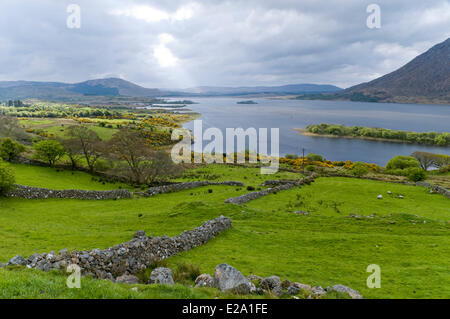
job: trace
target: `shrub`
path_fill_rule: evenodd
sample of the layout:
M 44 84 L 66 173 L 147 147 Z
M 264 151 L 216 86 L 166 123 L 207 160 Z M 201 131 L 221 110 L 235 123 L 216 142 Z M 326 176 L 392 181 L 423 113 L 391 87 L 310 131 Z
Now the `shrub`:
M 12 169 L 8 167 L 1 161 L 0 162 L 0 195 L 2 195 L 14 188 L 15 179 L 14 176 Z
M 315 166 L 313 165 L 307 165 L 306 168 L 306 170 L 311 172 L 314 171 L 315 171 Z
M 247 186 L 247 190 L 250 191 L 254 191 L 255 189 L 255 187 L 251 186 Z
M 353 175 L 358 176 L 363 176 L 369 173 L 369 169 L 367 165 L 364 163 L 356 162 L 358 163 L 355 163 L 351 171 Z
M 306 156 L 306 158 L 310 161 L 316 161 L 320 162 L 323 161 L 323 157 L 322 156 L 318 154 L 311 153 Z
M 410 181 L 416 182 L 424 180 L 426 178 L 426 174 L 425 171 L 419 168 L 411 168 L 413 169 L 409 169 L 409 173 L 407 176 Z
M 5 160 L 7 161 L 11 161 L 15 159 L 22 153 L 25 151 L 25 146 L 15 141 L 10 138 L 6 138 L 1 141 L 0 146 L 0 157 Z
M 389 170 L 394 169 L 398 169 L 415 168 L 415 167 L 419 168 L 420 163 L 417 159 L 411 156 L 395 156 L 387 163 L 386 168 Z
M 296 154 L 287 154 L 286 153 L 285 158 L 290 159 L 297 159 L 298 157 L 298 155 Z
M 201 274 L 200 268 L 197 266 L 190 264 L 184 263 L 180 263 L 174 271 L 173 274 L 173 278 L 176 283 L 178 283 L 187 284 L 195 281 L 197 277 Z

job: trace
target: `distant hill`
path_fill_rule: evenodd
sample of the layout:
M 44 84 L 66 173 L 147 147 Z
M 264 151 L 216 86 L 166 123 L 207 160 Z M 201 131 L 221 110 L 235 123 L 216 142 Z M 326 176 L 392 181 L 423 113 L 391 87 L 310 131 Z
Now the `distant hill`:
M 341 89 L 331 85 L 302 84 L 268 87 L 206 87 L 206 86 L 182 90 L 163 90 L 152 88 L 146 88 L 125 80 L 118 78 L 106 78 L 104 79 L 96 79 L 72 84 L 68 83 L 54 82 L 16 81 L 0 81 L 0 100 L 15 99 L 24 99 L 31 98 L 57 100 L 75 100 L 78 98 L 89 96 L 107 96 L 112 97 L 117 96 L 140 97 L 200 96 L 249 95 L 274 95 L 293 94 L 312 93 L 335 92 Z
M 363 83 L 349 88 L 335 94 L 327 94 L 319 96 L 301 96 L 298 98 L 331 99 L 343 99 L 355 101 L 386 102 L 409 103 L 450 104 L 450 38 L 445 41 L 434 46 L 426 52 L 418 56 L 402 67 L 395 71 L 367 83 Z
M 275 86 L 267 86 L 245 87 L 225 87 L 203 86 L 185 89 L 180 90 L 180 91 L 192 94 L 216 96 L 231 95 L 257 95 L 266 94 L 264 95 L 289 94 L 315 93 L 336 92 L 342 89 L 341 88 L 331 85 L 305 84 L 291 84 L 293 85 Z
M 83 94 L 88 93 L 92 91 L 95 95 L 110 95 L 133 96 L 154 97 L 163 94 L 162 90 L 156 89 L 151 89 L 140 86 L 128 81 L 118 78 L 108 78 L 104 79 L 100 79 L 90 80 L 76 84 L 72 90 L 79 91 Z M 109 93 L 111 94 L 101 94 L 104 93 Z
M 56 82 L 13 81 L 0 81 L 0 99 L 24 99 L 28 98 L 51 99 L 61 99 L 74 98 L 84 96 L 122 96 L 145 97 L 157 97 L 165 93 L 157 89 L 153 89 L 145 88 L 125 80 L 117 78 L 107 78 L 105 79 L 96 79 L 72 84 Z

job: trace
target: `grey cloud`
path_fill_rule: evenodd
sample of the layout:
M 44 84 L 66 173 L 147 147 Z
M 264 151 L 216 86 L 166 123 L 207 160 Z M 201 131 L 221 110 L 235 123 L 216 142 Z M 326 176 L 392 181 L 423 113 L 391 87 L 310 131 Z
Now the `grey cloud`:
M 31 1 L 2 0 L 0 7 L 0 80 L 40 80 L 74 82 L 96 77 L 119 76 L 148 87 L 186 87 L 200 85 L 270 85 L 307 82 L 314 83 L 329 83 L 345 87 L 365 81 L 398 68 L 411 58 L 450 36 L 450 2 L 445 0 L 427 1 L 412 0 L 388 1 L 313 1 L 276 0 L 192 1 L 138 1 L 108 0 L 90 1 L 86 0 L 56 1 L 47 0 Z M 151 22 L 133 16 L 110 14 L 114 10 L 130 10 L 136 6 L 148 6 L 166 13 L 172 17 L 182 7 L 196 2 L 193 18 L 183 20 L 167 19 Z M 175 40 L 164 45 L 179 59 L 176 67 L 161 67 L 152 51 L 160 42 L 159 34 L 171 34 Z M 366 6 L 374 2 L 381 6 L 382 29 L 371 30 L 366 27 Z M 81 8 L 81 29 L 67 29 L 66 24 L 66 5 L 77 2 Z

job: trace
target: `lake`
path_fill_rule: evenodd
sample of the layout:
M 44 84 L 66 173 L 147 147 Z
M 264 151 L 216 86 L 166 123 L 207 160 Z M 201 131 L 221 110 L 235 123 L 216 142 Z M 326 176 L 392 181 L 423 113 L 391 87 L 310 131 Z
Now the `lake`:
M 450 105 L 432 105 L 377 103 L 337 101 L 314 101 L 294 100 L 252 99 L 259 104 L 237 104 L 237 102 L 248 99 L 223 97 L 205 98 L 184 98 L 180 99 L 190 99 L 199 104 L 187 105 L 188 109 L 200 113 L 204 130 L 210 127 L 216 127 L 222 130 L 225 137 L 225 128 L 280 128 L 280 155 L 291 154 L 300 154 L 303 147 L 306 154 L 311 153 L 321 154 L 326 158 L 334 161 L 345 160 L 369 162 L 384 166 L 391 157 L 398 155 L 409 155 L 415 151 L 423 151 L 450 155 L 450 148 L 391 142 L 304 136 L 298 133 L 294 128 L 305 128 L 308 124 L 327 123 L 375 127 L 422 132 L 430 131 L 445 132 L 450 131 Z M 193 129 L 193 122 L 185 124 L 186 128 Z

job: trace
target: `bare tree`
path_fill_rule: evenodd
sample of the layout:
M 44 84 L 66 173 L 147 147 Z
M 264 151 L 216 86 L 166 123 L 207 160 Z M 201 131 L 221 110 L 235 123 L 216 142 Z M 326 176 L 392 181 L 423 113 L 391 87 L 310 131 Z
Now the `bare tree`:
M 91 173 L 94 172 L 95 164 L 100 157 L 105 153 L 104 144 L 96 132 L 90 129 L 83 125 L 76 125 L 68 128 L 67 134 L 77 145 L 80 149 L 85 159 Z
M 425 172 L 429 168 L 435 165 L 436 160 L 438 155 L 436 154 L 425 152 L 421 152 L 417 151 L 411 154 L 411 156 L 415 158 L 419 161 L 421 168 L 425 170 Z
M 443 154 L 435 154 L 435 159 L 434 157 L 433 165 L 438 168 L 446 167 L 446 166 L 450 165 L 450 156 Z
M 122 129 L 116 133 L 108 143 L 108 149 L 111 156 L 119 161 L 118 168 L 134 182 L 139 183 L 152 183 L 158 181 L 164 180 L 174 175 L 180 168 L 172 162 L 168 154 L 162 151 L 156 151 L 152 149 L 150 144 L 146 139 L 141 136 L 139 132 L 131 129 Z M 126 169 L 122 169 L 125 165 Z
M 76 169 L 80 160 L 83 156 L 82 148 L 80 143 L 79 143 L 78 139 L 74 138 L 64 139 L 62 138 L 58 139 L 58 140 L 64 148 L 71 162 L 71 166 L 72 170 Z
M 182 166 L 174 164 L 169 154 L 163 151 L 155 151 L 152 156 L 151 165 L 147 168 L 145 176 L 146 178 L 146 183 L 149 184 L 163 182 L 169 178 L 174 177 L 181 175 L 182 171 Z
M 137 183 L 141 183 L 145 181 L 144 172 L 150 161 L 152 151 L 147 141 L 141 137 L 139 133 L 130 129 L 122 129 L 113 135 L 112 139 L 109 142 L 108 150 L 110 155 L 117 160 L 125 162 L 131 175 L 131 180 Z
M 19 120 L 17 118 L 10 116 L 4 116 L 0 115 L 0 138 L 11 138 L 17 140 L 23 141 L 27 141 L 31 139 L 30 138 L 26 133 L 23 127 L 19 124 Z

